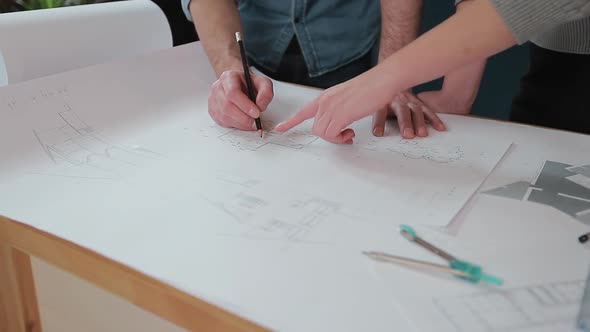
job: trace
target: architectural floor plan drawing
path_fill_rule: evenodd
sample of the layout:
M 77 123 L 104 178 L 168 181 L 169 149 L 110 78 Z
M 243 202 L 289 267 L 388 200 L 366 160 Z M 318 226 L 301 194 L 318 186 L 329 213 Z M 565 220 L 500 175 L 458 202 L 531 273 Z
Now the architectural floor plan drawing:
M 420 301 L 412 304 L 413 312 L 413 320 L 420 331 L 433 331 L 436 325 L 436 331 L 445 332 L 449 331 L 462 332 L 538 332 L 574 331 L 576 319 L 585 284 L 584 280 L 570 280 L 552 283 L 533 285 L 505 290 L 482 292 L 456 296 L 440 297 L 431 299 L 429 303 Z
M 413 159 L 421 159 L 430 161 L 436 163 L 451 163 L 465 159 L 465 153 L 462 147 L 457 145 L 450 146 L 438 145 L 431 143 L 421 138 L 407 139 L 400 138 L 395 140 L 390 140 L 386 141 L 378 138 L 371 138 L 366 141 L 359 143 L 360 147 L 367 150 L 384 153 L 391 153 L 398 154 L 406 158 Z
M 261 241 L 274 241 L 282 244 L 283 249 L 295 244 L 330 244 L 336 233 L 324 231 L 338 225 L 342 229 L 351 224 L 359 225 L 364 224 L 363 217 L 371 216 L 371 212 L 356 210 L 339 202 L 300 192 L 292 189 L 288 192 L 282 192 L 280 187 L 267 182 L 259 181 L 252 181 L 233 176 L 232 182 L 223 181 L 227 184 L 223 191 L 211 190 L 207 195 L 201 194 L 214 207 L 225 216 L 224 220 L 229 220 L 233 221 L 232 231 L 220 233 L 222 237 L 238 237 L 246 240 Z M 203 179 L 202 184 L 209 187 L 214 183 Z M 217 178 L 227 178 L 228 176 L 219 174 Z
M 550 206 L 567 214 L 583 223 L 590 224 L 590 185 L 590 178 L 585 175 L 588 174 L 588 166 L 575 167 L 571 165 L 553 161 L 546 161 L 543 166 L 536 179 L 531 183 L 523 181 L 513 183 L 502 187 L 489 190 L 483 193 L 513 199 L 537 203 Z
M 265 129 L 263 137 L 261 139 L 255 131 L 230 130 L 217 136 L 222 141 L 244 150 L 250 150 L 255 151 L 267 145 L 271 144 L 294 149 L 301 149 L 305 146 L 312 143 L 319 138 L 307 132 L 299 130 L 295 130 L 284 133 L 280 133 L 273 130 L 273 129 L 277 124 L 271 121 L 262 121 L 263 127 Z
M 368 137 L 357 137 L 353 146 L 360 151 L 367 151 L 382 154 L 393 154 L 407 159 L 424 160 L 435 163 L 453 163 L 475 156 L 467 156 L 463 147 L 459 145 L 438 144 L 426 139 L 417 137 L 413 139 L 393 138 L 378 138 L 370 136 Z M 296 129 L 283 133 L 272 130 L 278 123 L 268 120 L 263 120 L 264 135 L 261 139 L 255 131 L 246 131 L 224 128 L 213 125 L 202 131 L 203 137 L 216 137 L 223 142 L 241 150 L 250 151 L 256 151 L 270 145 L 279 146 L 292 149 L 301 150 L 317 141 L 318 137 L 311 134 L 310 130 Z

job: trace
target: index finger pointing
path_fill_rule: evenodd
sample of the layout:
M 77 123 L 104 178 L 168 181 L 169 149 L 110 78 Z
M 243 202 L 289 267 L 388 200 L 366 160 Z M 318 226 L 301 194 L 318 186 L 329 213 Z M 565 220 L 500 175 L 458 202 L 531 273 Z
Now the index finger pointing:
M 296 113 L 291 117 L 285 121 L 279 124 L 275 129 L 276 131 L 283 132 L 291 129 L 292 128 L 313 117 L 317 114 L 318 108 L 318 104 L 317 100 L 315 100 L 304 108 Z

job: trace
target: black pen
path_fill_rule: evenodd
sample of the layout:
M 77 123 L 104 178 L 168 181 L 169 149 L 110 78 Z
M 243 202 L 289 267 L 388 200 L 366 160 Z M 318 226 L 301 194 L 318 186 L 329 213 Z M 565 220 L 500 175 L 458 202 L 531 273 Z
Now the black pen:
M 243 66 L 248 93 L 249 97 L 252 102 L 256 103 L 256 97 L 254 89 L 249 70 L 249 66 L 245 49 L 241 36 L 240 32 L 236 32 L 235 34 L 240 50 L 241 58 Z M 255 120 L 257 129 L 261 139 L 263 131 L 261 121 L 258 116 Z

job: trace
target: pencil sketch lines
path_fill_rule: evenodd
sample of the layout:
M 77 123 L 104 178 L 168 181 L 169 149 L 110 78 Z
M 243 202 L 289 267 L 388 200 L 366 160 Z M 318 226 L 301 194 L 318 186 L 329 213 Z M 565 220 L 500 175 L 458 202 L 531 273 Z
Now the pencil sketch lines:
M 256 132 L 252 131 L 230 130 L 218 136 L 219 139 L 232 145 L 242 150 L 248 150 L 255 151 L 270 144 L 287 148 L 296 149 L 302 149 L 319 138 L 307 132 L 299 130 L 295 130 L 288 132 L 282 133 L 274 131 L 276 123 L 269 121 L 263 121 L 263 127 L 265 131 L 262 139 L 259 137 Z
M 387 140 L 376 138 L 371 138 L 365 142 L 361 142 L 357 144 L 360 148 L 370 151 L 392 153 L 399 154 L 406 158 L 413 159 L 422 159 L 437 163 L 450 163 L 462 160 L 465 158 L 465 154 L 461 146 L 452 146 L 448 147 L 442 146 L 436 146 L 428 144 L 424 139 L 416 138 L 411 140 L 403 139 L 396 141 Z
M 255 186 L 260 183 L 260 181 L 253 179 L 244 178 L 239 176 L 225 173 L 219 173 L 215 175 L 215 178 L 219 181 L 226 184 L 235 185 L 245 188 L 251 188 Z
M 82 168 L 92 171 L 90 176 L 86 173 L 85 177 L 109 178 L 117 177 L 133 170 L 148 161 L 161 159 L 160 155 L 146 149 L 135 149 L 113 144 L 79 118 L 69 105 L 64 104 L 65 111 L 57 113 L 57 126 L 41 129 L 33 129 L 33 133 L 42 148 L 55 165 L 60 166 Z
M 29 95 L 16 97 L 17 96 L 7 96 L 7 100 L 0 102 L 2 104 L 7 105 L 9 110 L 15 112 L 25 110 L 33 104 L 38 107 L 41 104 L 52 103 L 57 101 L 60 102 L 67 99 L 69 92 L 66 86 L 54 89 L 42 89 L 35 91 Z
M 276 216 L 272 216 L 265 220 L 262 220 L 246 233 L 249 235 L 268 236 L 290 241 L 302 241 L 306 240 L 314 229 L 338 212 L 338 207 L 336 203 L 316 198 L 309 198 L 307 199 L 293 202 L 285 211 L 289 212 Z
M 36 104 L 48 99 L 54 98 L 55 97 L 59 97 L 63 98 L 67 96 L 69 91 L 66 87 L 60 87 L 62 88 L 49 90 L 45 89 L 41 89 L 37 95 L 31 97 L 30 101 L 34 104 Z
M 13 112 L 17 110 L 17 104 L 16 100 L 12 97 L 9 97 L 9 99 L 7 103 L 8 108 Z
M 484 292 L 457 297 L 437 298 L 433 299 L 433 305 L 457 331 L 482 332 L 502 332 L 528 330 L 536 327 L 545 326 L 569 322 L 575 318 L 578 306 L 583 294 L 584 282 L 576 280 L 537 285 L 494 292 Z
M 385 148 L 386 150 L 395 153 L 401 153 L 404 157 L 414 159 L 424 159 L 438 163 L 449 163 L 464 159 L 464 152 L 460 146 L 453 146 L 449 148 L 438 146 L 430 146 L 422 144 L 420 140 L 400 140 L 397 145 Z
M 337 203 L 314 197 L 299 199 L 284 200 L 280 203 L 270 202 L 250 193 L 239 192 L 229 199 L 219 203 L 208 199 L 215 206 L 245 228 L 233 236 L 239 236 L 245 239 L 272 239 L 290 244 L 297 243 L 316 243 L 325 241 L 317 241 L 312 238 L 313 232 L 316 228 L 332 218 L 339 217 L 340 207 Z

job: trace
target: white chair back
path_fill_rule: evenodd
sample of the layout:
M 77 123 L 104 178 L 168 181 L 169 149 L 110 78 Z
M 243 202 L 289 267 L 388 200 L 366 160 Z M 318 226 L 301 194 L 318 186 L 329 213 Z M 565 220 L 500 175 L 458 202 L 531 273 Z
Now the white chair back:
M 119 59 L 146 54 L 173 46 L 171 31 L 166 16 L 156 4 L 149 0 L 129 0 L 95 4 L 0 14 L 0 85 L 12 84 L 61 72 Z

